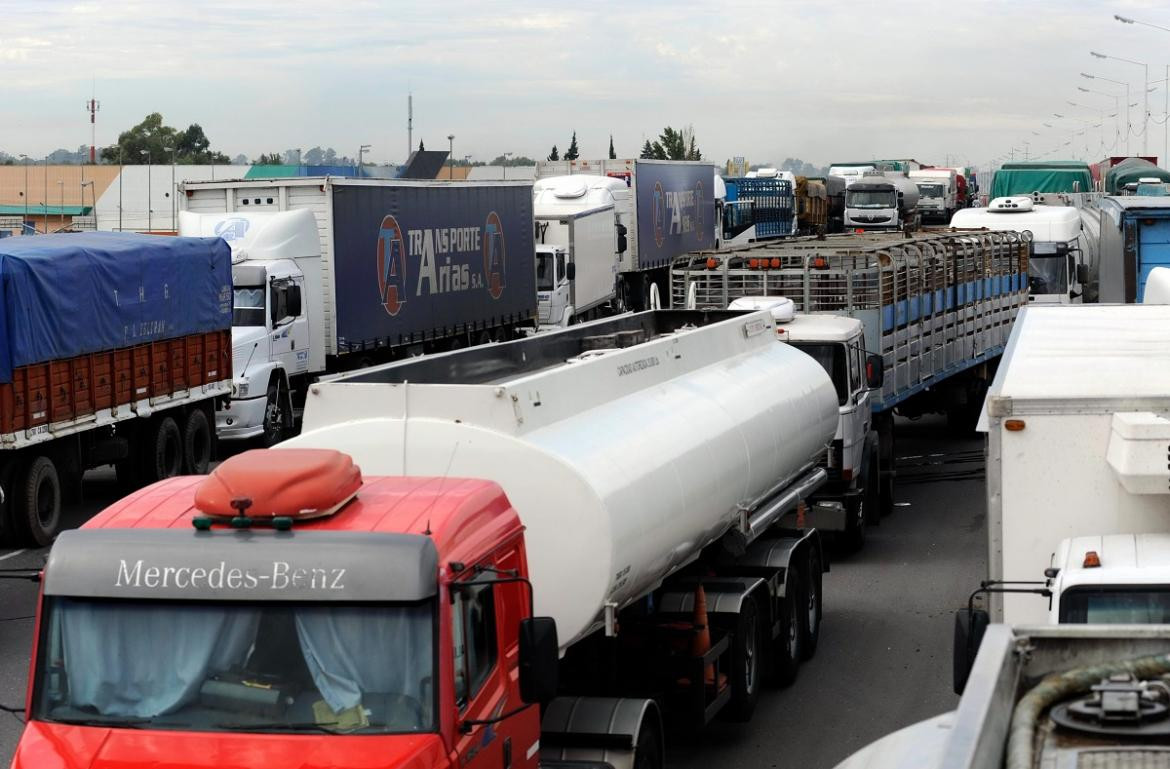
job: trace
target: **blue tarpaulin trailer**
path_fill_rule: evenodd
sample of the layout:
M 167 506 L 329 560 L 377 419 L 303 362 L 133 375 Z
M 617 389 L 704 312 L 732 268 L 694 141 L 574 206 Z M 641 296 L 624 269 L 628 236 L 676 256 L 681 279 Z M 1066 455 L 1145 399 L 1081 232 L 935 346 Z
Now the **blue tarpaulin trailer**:
M 1152 268 L 1170 266 L 1170 197 L 1158 196 L 1107 196 L 1100 199 L 1101 221 L 1099 284 L 1098 300 L 1103 303 L 1139 303 L 1143 300 L 1146 283 Z

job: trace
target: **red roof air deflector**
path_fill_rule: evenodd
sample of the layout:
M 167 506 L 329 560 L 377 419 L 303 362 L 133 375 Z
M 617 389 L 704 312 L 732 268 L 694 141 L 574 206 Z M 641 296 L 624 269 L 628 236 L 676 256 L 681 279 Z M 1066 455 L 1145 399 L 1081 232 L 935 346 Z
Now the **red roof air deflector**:
M 286 516 L 303 519 L 330 515 L 352 498 L 362 485 L 361 472 L 349 455 L 333 450 L 307 449 L 253 449 L 228 459 L 218 466 L 196 489 L 194 502 L 197 509 L 208 516 L 231 517 L 240 514 L 231 502 L 245 498 L 251 500 L 245 515 L 255 518 Z

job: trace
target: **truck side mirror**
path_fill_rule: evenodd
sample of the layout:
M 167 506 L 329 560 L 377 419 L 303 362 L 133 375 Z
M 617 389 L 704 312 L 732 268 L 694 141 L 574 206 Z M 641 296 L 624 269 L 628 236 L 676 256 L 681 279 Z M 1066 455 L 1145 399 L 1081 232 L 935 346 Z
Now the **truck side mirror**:
M 521 700 L 529 704 L 546 703 L 554 698 L 558 689 L 559 649 L 555 620 L 550 617 L 530 617 L 522 620 L 519 627 L 519 684 Z
M 575 278 L 575 262 L 569 262 L 566 266 L 566 276 L 569 281 L 573 281 Z
M 1077 282 L 1085 286 L 1089 281 L 1089 272 L 1087 264 L 1078 264 L 1076 267 L 1076 274 Z
M 287 305 L 287 314 L 293 317 L 299 317 L 302 313 L 301 286 L 293 284 L 288 288 Z
M 866 356 L 866 380 L 868 389 L 878 389 L 882 387 L 884 382 L 884 361 L 882 356 L 877 354 L 871 354 Z
M 976 657 L 981 642 L 990 621 L 988 613 L 981 609 L 963 609 L 956 612 L 954 630 L 953 663 L 953 690 L 958 696 L 963 693 Z
M 628 247 L 627 236 L 627 229 L 625 225 L 617 224 L 617 254 L 625 253 Z

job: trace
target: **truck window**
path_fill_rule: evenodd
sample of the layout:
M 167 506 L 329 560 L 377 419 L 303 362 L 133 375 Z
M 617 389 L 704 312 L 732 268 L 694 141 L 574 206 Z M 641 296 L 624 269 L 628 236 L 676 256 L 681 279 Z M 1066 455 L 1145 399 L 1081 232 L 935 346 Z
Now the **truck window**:
M 1028 271 L 1029 289 L 1032 294 L 1052 294 L 1063 293 L 1068 290 L 1068 279 L 1065 252 L 1057 252 L 1056 243 L 1034 243 L 1032 254 L 1028 261 Z
M 453 618 L 455 689 L 456 702 L 463 708 L 479 690 L 495 665 L 497 654 L 496 629 L 493 586 L 486 584 L 456 591 L 454 599 Z
M 233 318 L 232 325 L 240 327 L 255 326 L 263 327 L 265 323 L 265 315 L 264 288 L 260 286 L 235 286 L 233 292 Z
M 855 190 L 849 189 L 847 193 L 847 208 L 874 208 L 879 209 L 896 207 L 896 195 L 894 190 Z
M 1170 624 L 1170 586 L 1157 586 L 1141 585 L 1129 588 L 1114 586 L 1081 586 L 1070 588 L 1060 596 L 1059 623 L 1127 624 Z
M 536 253 L 536 282 L 538 291 L 550 291 L 554 290 L 556 285 L 555 274 L 555 259 L 553 253 L 541 252 Z
M 43 721 L 172 730 L 313 733 L 334 728 L 345 734 L 415 733 L 436 730 L 434 635 L 437 614 L 434 600 L 396 604 L 358 604 L 221 601 L 132 601 L 54 597 L 47 600 L 34 688 L 33 717 Z
M 848 347 L 848 353 L 850 365 L 850 379 L 849 383 L 851 392 L 858 392 L 861 388 L 863 378 L 861 373 L 864 369 L 864 365 L 860 362 L 860 348 L 855 344 Z
M 812 357 L 826 370 L 833 382 L 838 396 L 839 405 L 843 405 L 849 401 L 849 386 L 846 361 L 847 349 L 844 344 L 834 343 L 812 343 L 800 342 L 791 345 Z
M 271 292 L 271 306 L 273 310 L 273 326 L 292 320 L 295 316 L 290 305 L 290 292 L 295 284 L 290 279 L 272 283 Z

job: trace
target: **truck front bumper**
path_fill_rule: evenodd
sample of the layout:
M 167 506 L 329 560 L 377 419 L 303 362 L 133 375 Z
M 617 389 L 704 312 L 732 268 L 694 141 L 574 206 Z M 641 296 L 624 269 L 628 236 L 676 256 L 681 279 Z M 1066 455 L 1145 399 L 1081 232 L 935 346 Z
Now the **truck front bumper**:
M 218 438 L 222 440 L 244 440 L 261 436 L 264 431 L 264 419 L 267 402 L 266 394 L 253 398 L 230 400 L 227 406 L 216 411 L 216 429 Z

